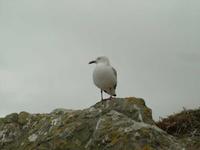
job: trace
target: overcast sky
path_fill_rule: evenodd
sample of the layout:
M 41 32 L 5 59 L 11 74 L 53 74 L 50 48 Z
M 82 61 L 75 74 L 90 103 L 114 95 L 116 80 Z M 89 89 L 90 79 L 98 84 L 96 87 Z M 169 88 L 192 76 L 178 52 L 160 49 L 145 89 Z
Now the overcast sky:
M 9 0 L 0 0 L 0 117 L 13 112 L 27 111 L 33 113 L 50 112 L 56 108 L 80 109 L 89 107 L 100 100 L 100 92 L 94 85 L 92 79 L 92 71 L 96 65 L 88 65 L 89 61 L 99 56 L 103 55 L 108 56 L 112 64 L 118 72 L 118 82 L 117 93 L 118 97 L 125 97 L 132 96 L 144 98 L 148 107 L 152 108 L 154 118 L 157 119 L 181 110 L 183 107 L 190 108 L 198 108 L 200 105 L 200 0 L 170 0 L 166 1 L 156 0 L 149 1 L 145 0 L 40 0 L 21 0 L 15 1 Z

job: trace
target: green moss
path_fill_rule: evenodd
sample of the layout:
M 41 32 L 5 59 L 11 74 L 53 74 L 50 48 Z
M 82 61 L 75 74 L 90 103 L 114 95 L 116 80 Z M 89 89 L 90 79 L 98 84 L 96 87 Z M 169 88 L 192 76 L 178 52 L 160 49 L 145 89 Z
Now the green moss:
M 120 133 L 119 132 L 114 130 L 113 132 L 112 130 L 110 137 L 111 135 L 111 144 L 113 145 L 117 143 L 119 141 L 120 137 Z
M 0 125 L 2 125 L 3 124 L 5 119 L 4 118 L 0 118 Z
M 140 135 L 144 138 L 150 138 L 151 129 L 149 128 L 141 128 L 139 131 Z
M 150 145 L 146 145 L 141 149 L 144 150 L 153 150 L 153 149 Z
M 5 123 L 17 122 L 18 120 L 18 114 L 17 113 L 14 113 L 7 115 L 4 120 Z
M 134 105 L 134 104 L 138 105 L 145 106 L 145 103 L 143 99 L 139 98 L 132 97 L 129 97 L 125 98 L 128 104 L 130 104 Z
M 26 112 L 20 112 L 18 116 L 18 123 L 22 124 L 20 125 L 25 125 L 28 121 L 30 114 Z

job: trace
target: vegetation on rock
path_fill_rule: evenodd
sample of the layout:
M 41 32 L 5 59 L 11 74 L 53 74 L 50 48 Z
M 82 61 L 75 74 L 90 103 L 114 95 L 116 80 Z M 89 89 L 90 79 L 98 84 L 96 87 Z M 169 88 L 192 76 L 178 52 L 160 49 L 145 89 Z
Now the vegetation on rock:
M 0 119 L 0 149 L 3 150 L 46 150 L 134 150 L 184 150 L 184 144 L 175 137 L 169 134 L 158 127 L 153 120 L 151 109 L 146 106 L 144 100 L 139 98 L 130 97 L 128 98 L 118 98 L 108 101 L 99 102 L 89 108 L 81 110 L 77 110 L 57 109 L 47 114 L 30 114 L 26 112 L 14 113 Z
M 200 149 L 200 107 L 199 109 L 189 110 L 184 109 L 182 112 L 171 115 L 169 117 L 161 119 L 161 120 L 156 123 L 158 127 L 162 129 L 168 133 L 169 134 L 174 136 L 178 138 L 181 142 L 186 144 L 187 150 L 196 150 Z

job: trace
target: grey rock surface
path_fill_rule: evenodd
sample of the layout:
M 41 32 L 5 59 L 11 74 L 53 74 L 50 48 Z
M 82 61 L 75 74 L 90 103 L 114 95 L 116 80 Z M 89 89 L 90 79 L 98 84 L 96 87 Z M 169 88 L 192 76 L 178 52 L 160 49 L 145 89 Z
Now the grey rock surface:
M 152 114 L 151 109 L 146 106 L 144 100 L 139 98 L 130 97 L 128 98 L 118 98 L 97 103 L 89 108 L 83 110 L 79 110 L 57 109 L 47 114 L 30 114 L 26 112 L 14 113 L 0 119 L 0 149 L 3 150 L 75 150 L 184 150 L 184 145 L 178 142 L 176 138 L 168 134 L 156 126 L 152 118 Z

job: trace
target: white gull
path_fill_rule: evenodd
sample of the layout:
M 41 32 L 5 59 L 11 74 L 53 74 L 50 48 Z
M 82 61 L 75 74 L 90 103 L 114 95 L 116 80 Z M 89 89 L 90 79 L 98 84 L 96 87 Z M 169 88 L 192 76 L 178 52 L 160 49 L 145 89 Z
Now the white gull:
M 96 64 L 96 66 L 93 72 L 93 81 L 96 86 L 101 90 L 101 100 L 103 100 L 103 91 L 110 95 L 111 96 L 110 98 L 111 100 L 112 96 L 116 96 L 116 92 L 115 92 L 117 84 L 117 73 L 115 69 L 111 66 L 108 58 L 104 56 L 100 56 L 102 57 L 99 57 L 95 60 L 89 62 L 89 64 L 97 63 Z

